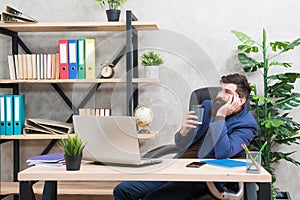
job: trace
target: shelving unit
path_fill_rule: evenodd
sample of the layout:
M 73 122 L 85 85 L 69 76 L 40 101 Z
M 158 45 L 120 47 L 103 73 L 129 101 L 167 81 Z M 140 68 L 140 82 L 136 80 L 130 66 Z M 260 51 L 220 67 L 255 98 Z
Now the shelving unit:
M 101 79 L 101 78 L 91 80 L 89 79 L 69 79 L 47 80 L 20 80 L 0 79 L 0 88 L 13 88 L 13 94 L 19 94 L 19 84 L 51 84 L 53 87 L 63 99 L 69 108 L 73 110 L 77 115 L 78 108 L 83 107 L 89 100 L 98 87 L 102 84 L 109 83 L 117 83 L 126 84 L 126 100 L 127 110 L 126 115 L 131 116 L 138 103 L 138 91 L 135 84 L 140 83 L 156 83 L 160 81 L 156 79 L 151 80 L 138 78 L 138 72 L 137 68 L 138 64 L 138 31 L 145 30 L 158 30 L 158 27 L 156 23 L 148 22 L 143 22 L 137 21 L 137 19 L 131 11 L 126 11 L 126 22 L 61 22 L 29 23 L 10 23 L 0 24 L 0 34 L 11 37 L 12 45 L 12 54 L 17 54 L 19 45 L 28 54 L 32 53 L 19 36 L 18 32 L 89 32 L 112 31 L 126 31 L 126 45 L 118 54 L 112 62 L 115 66 L 124 55 L 126 58 L 126 78 Z M 49 152 L 58 139 L 68 137 L 64 135 L 27 134 L 29 135 L 13 136 L 0 136 L 0 144 L 10 141 L 13 141 L 13 150 L 14 158 L 13 165 L 14 181 L 17 181 L 17 174 L 19 171 L 19 140 L 52 140 L 42 153 L 45 154 Z M 94 83 L 94 87 L 90 89 L 90 90 L 78 107 L 74 106 L 71 101 L 58 84 L 73 84 L 75 83 Z M 143 139 L 156 136 L 156 133 L 149 136 L 139 136 Z M 66 121 L 71 123 L 72 116 Z M 136 87 L 134 91 L 132 87 Z
M 83 31 L 123 31 L 127 30 L 126 27 L 126 22 L 52 22 L 24 23 L 20 23 L 11 23 L 1 24 L 0 27 L 8 31 L 17 32 L 62 32 Z M 158 30 L 158 27 L 156 23 L 150 22 L 133 21 L 131 25 L 133 29 L 137 31 L 146 30 Z
M 0 136 L 0 140 L 44 140 L 63 139 L 67 139 L 68 135 L 62 135 L 56 134 L 58 135 L 44 134 L 27 134 L 23 135 L 16 135 L 8 136 L 2 135 Z M 152 132 L 148 134 L 139 134 L 138 137 L 140 139 L 147 139 L 154 138 L 156 137 L 158 133 L 155 131 Z
M 16 80 L 0 79 L 0 84 L 44 84 L 55 83 L 59 84 L 74 83 L 126 83 L 126 79 L 122 78 L 112 78 L 110 79 L 63 79 L 35 80 Z M 159 81 L 159 79 L 153 79 L 137 78 L 133 78 L 132 81 L 132 83 L 158 83 Z

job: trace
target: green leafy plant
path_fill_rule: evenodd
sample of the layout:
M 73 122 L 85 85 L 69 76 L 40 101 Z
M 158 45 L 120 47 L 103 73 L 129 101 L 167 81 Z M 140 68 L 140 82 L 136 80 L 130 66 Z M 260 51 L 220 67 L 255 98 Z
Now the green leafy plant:
M 265 30 L 263 30 L 263 38 L 261 44 L 253 40 L 246 34 L 234 30 L 230 31 L 239 39 L 242 44 L 238 45 L 238 58 L 243 67 L 244 71 L 250 73 L 259 71 L 263 79 L 262 90 L 258 90 L 256 85 L 252 85 L 253 91 L 251 98 L 251 107 L 259 125 L 259 129 L 258 136 L 251 145 L 250 148 L 257 150 L 267 141 L 267 145 L 265 149 L 262 153 L 262 164 L 273 176 L 273 184 L 276 180 L 276 179 L 273 173 L 274 169 L 273 163 L 276 163 L 281 160 L 285 160 L 298 166 L 300 163 L 290 156 L 296 152 L 285 152 L 275 151 L 273 147 L 277 147 L 280 145 L 284 145 L 299 144 L 300 137 L 296 135 L 300 129 L 300 124 L 293 120 L 289 112 L 290 110 L 299 106 L 300 104 L 300 94 L 293 91 L 296 80 L 300 77 L 300 73 L 296 72 L 287 72 L 283 69 L 287 68 L 291 71 L 292 63 L 276 60 L 278 59 L 283 60 L 282 56 L 296 47 L 300 45 L 300 37 L 292 42 L 283 41 L 267 42 L 267 35 Z M 262 95 L 258 95 L 258 91 L 263 91 Z M 274 68 L 271 74 L 269 70 Z M 279 71 L 284 71 L 281 73 L 275 73 Z
M 109 10 L 117 10 L 125 3 L 126 3 L 127 0 L 96 0 L 94 1 L 98 2 L 101 8 L 104 8 L 106 4 L 108 6 Z
M 66 139 L 61 139 L 58 144 L 60 148 L 64 151 L 65 155 L 69 156 L 73 156 L 82 155 L 83 150 L 85 146 L 85 145 L 82 140 L 81 140 L 77 134 L 73 135 L 75 136 L 68 135 L 68 138 Z
M 144 53 L 141 57 L 141 64 L 144 66 L 151 66 L 149 65 L 157 66 L 161 65 L 164 62 L 162 57 L 157 53 L 153 51 L 151 51 Z

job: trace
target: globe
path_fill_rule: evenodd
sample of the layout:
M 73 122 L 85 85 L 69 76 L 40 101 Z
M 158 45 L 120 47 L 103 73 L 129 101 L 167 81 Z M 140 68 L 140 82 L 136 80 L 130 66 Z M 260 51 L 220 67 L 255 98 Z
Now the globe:
M 150 131 L 145 128 L 148 127 L 149 127 L 152 122 L 153 118 L 153 113 L 151 109 L 147 107 L 143 106 L 139 106 L 135 109 L 134 114 L 134 116 L 136 120 L 137 125 L 143 128 L 138 132 L 141 133 L 150 133 Z

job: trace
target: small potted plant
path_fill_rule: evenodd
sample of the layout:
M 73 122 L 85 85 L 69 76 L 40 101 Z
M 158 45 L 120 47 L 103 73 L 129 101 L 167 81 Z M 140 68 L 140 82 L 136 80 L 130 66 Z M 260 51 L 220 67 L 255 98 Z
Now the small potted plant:
M 85 146 L 85 145 L 82 140 L 81 140 L 77 134 L 73 135 L 75 136 L 70 136 L 69 134 L 67 139 L 61 139 L 58 145 L 64 151 L 64 155 L 66 164 L 66 169 L 70 171 L 79 170 L 80 168 L 82 157 L 82 153 Z
M 120 9 L 120 7 L 128 0 L 94 0 L 99 3 L 100 7 L 103 8 L 106 6 L 108 6 L 108 10 L 106 10 L 106 14 L 107 14 L 108 21 L 119 21 L 119 17 L 121 12 Z
M 160 78 L 159 77 L 159 66 L 164 63 L 164 61 L 162 57 L 157 53 L 153 51 L 149 51 L 145 53 L 141 56 L 141 64 L 145 67 L 144 70 L 145 74 L 145 78 L 156 79 Z

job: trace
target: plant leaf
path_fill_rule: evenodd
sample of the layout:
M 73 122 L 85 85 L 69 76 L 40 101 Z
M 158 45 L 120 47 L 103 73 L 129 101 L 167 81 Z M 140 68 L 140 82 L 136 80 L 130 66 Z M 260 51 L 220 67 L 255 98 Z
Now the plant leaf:
M 285 95 L 287 96 L 283 98 L 276 101 L 276 104 L 280 109 L 285 110 L 291 110 L 292 108 L 297 107 L 300 105 L 300 93 L 293 93 L 289 95 Z
M 273 157 L 272 162 L 277 162 L 282 159 L 286 160 L 287 161 L 291 162 L 297 166 L 300 165 L 300 163 L 289 156 L 290 155 L 294 154 L 295 153 L 297 152 L 295 151 L 287 153 L 279 152 L 272 152 L 273 155 L 271 156 Z
M 83 142 L 79 137 L 76 133 L 74 136 L 70 136 L 69 134 L 67 139 L 61 139 L 58 145 L 59 145 L 60 149 L 61 147 L 62 149 L 66 155 L 72 156 L 77 155 L 82 155 L 82 151 L 85 146 L 85 144 L 83 144 Z
M 296 78 L 300 78 L 300 73 L 295 73 L 297 72 L 291 73 L 293 72 L 287 72 L 289 73 L 284 73 L 280 74 L 272 75 L 268 77 L 267 78 L 267 79 L 272 80 L 279 80 L 283 81 L 287 83 L 296 83 L 294 82 L 298 79 Z
M 286 52 L 292 49 L 294 49 L 294 47 L 296 47 L 300 45 L 300 38 L 299 38 L 295 40 L 284 48 L 285 49 L 281 51 L 281 53 Z
M 257 53 L 259 50 L 257 46 L 255 46 L 255 41 L 251 39 L 248 35 L 244 34 L 244 33 L 233 30 L 230 32 L 233 33 L 243 44 L 238 46 L 238 49 L 247 53 L 254 52 L 252 53 Z
M 281 81 L 282 82 L 277 83 L 273 85 L 270 85 L 267 90 L 268 92 L 270 97 L 274 97 L 278 98 L 281 97 L 285 97 L 289 94 L 291 94 L 291 90 L 295 88 L 294 87 L 293 84 L 289 84 Z
M 241 32 L 240 32 L 233 30 L 230 32 L 233 33 L 244 45 L 251 46 L 255 44 L 255 41 L 254 41 L 247 35 Z
M 240 61 L 243 66 L 244 71 L 247 72 L 253 72 L 259 70 L 257 69 L 264 67 L 261 65 L 262 64 L 258 62 L 254 59 L 249 57 L 244 53 L 239 53 L 238 56 L 239 61 Z
M 274 104 L 275 102 L 276 101 L 269 98 L 264 97 L 259 95 L 253 95 L 252 98 L 254 100 L 258 100 L 260 102 L 266 102 Z
M 276 52 L 278 50 L 282 50 L 287 48 L 287 47 L 290 43 L 291 42 L 283 41 L 276 41 L 274 42 L 270 42 L 270 46 L 271 46 L 273 51 Z
M 268 120 L 264 120 L 261 124 L 261 125 L 267 127 L 265 128 L 277 127 L 281 126 L 285 122 L 279 119 L 266 119 Z
M 292 67 L 292 63 L 280 62 L 276 62 L 274 61 L 272 62 L 268 65 L 273 66 L 282 66 L 288 68 Z

